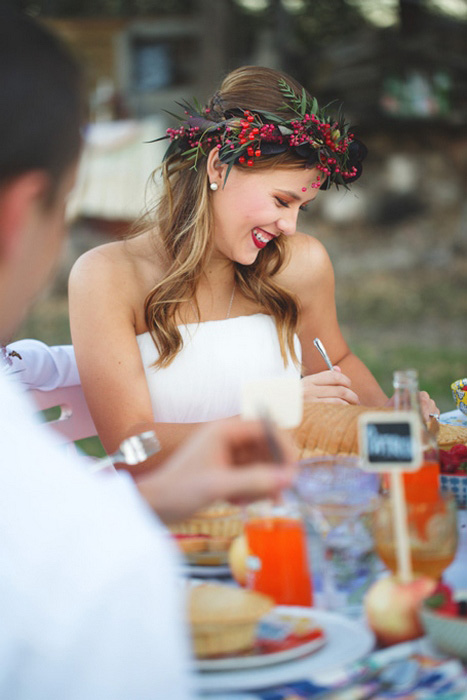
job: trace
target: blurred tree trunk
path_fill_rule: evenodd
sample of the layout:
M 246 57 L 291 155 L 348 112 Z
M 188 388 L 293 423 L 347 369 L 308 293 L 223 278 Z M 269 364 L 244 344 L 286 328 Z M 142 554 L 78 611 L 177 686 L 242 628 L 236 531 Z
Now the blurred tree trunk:
M 401 29 L 401 32 L 406 35 L 416 35 L 420 30 L 423 25 L 423 21 L 425 12 L 423 0 L 399 0 L 399 13 Z
M 201 69 L 198 81 L 199 98 L 202 102 L 209 96 L 225 74 L 227 63 L 226 49 L 227 43 L 227 33 L 232 20 L 231 6 L 230 2 L 215 0 L 198 0 L 198 8 L 196 13 L 201 25 L 204 29 L 203 34 L 203 39 L 200 45 L 200 62 Z

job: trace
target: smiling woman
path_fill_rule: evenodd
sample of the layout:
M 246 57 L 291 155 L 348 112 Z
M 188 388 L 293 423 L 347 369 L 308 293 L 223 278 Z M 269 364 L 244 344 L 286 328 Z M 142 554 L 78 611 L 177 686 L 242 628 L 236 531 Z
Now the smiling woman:
M 72 335 L 82 382 L 93 418 L 105 448 L 110 452 L 138 426 L 155 423 L 162 448 L 156 460 L 164 459 L 194 428 L 197 423 L 239 414 L 241 384 L 248 380 L 285 374 L 301 375 L 306 400 L 353 404 L 379 405 L 388 400 L 367 368 L 351 353 L 341 333 L 335 308 L 333 268 L 324 247 L 313 237 L 297 232 L 298 213 L 331 186 L 347 187 L 360 176 L 366 149 L 353 135 L 343 117 L 330 115 L 291 77 L 270 69 L 246 66 L 230 73 L 204 109 L 187 104 L 181 122 L 160 138 L 170 141 L 161 169 L 163 183 L 161 199 L 155 211 L 148 214 L 132 237 L 88 251 L 76 264 L 70 278 L 70 312 Z M 329 371 L 312 343 L 320 336 L 337 368 Z

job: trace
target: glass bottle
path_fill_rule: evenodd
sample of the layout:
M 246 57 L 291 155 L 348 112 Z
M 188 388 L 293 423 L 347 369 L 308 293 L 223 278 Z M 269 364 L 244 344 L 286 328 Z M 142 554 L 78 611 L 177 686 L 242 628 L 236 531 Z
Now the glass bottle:
M 420 423 L 420 435 L 422 447 L 422 465 L 418 470 L 404 473 L 404 480 L 405 494 L 407 502 L 433 502 L 439 498 L 439 477 L 440 471 L 438 446 L 435 435 L 429 432 L 422 415 L 419 395 L 418 374 L 416 370 L 395 371 L 393 376 L 394 396 L 394 410 L 408 410 L 416 413 Z

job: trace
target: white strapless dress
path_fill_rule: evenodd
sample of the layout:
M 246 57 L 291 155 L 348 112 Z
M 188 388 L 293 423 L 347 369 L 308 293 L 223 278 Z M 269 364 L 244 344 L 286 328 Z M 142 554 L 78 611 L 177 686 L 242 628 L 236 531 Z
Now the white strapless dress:
M 284 367 L 275 322 L 271 316 L 259 313 L 254 315 L 234 317 L 229 319 L 187 324 L 179 327 L 183 340 L 183 347 L 169 366 L 161 369 L 152 366 L 159 355 L 149 332 L 138 335 L 137 340 L 144 366 L 156 422 L 202 422 L 237 415 L 240 411 L 240 391 L 243 383 L 253 379 L 287 375 L 300 376 L 300 371 L 289 357 L 288 367 Z M 301 361 L 301 347 L 297 336 L 294 344 L 297 357 Z

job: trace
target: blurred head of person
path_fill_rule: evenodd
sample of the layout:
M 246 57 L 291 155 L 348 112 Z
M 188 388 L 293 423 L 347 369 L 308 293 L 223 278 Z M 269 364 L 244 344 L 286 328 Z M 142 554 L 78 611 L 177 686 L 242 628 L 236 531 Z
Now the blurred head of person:
M 0 306 L 0 341 L 7 342 L 31 303 L 47 281 L 58 258 L 64 236 L 66 199 L 73 185 L 81 147 L 81 128 L 84 116 L 83 82 L 79 66 L 63 43 L 38 21 L 4 6 L 0 11 Z

